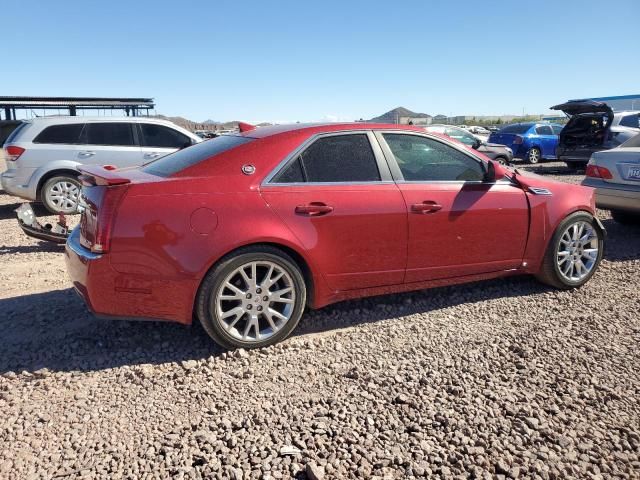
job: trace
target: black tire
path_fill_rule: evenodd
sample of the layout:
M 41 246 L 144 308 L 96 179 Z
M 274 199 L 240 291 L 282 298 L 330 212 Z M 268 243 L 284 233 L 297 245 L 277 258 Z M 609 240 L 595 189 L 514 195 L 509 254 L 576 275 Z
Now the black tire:
M 501 164 L 506 166 L 510 165 L 510 163 L 507 157 L 499 156 L 495 158 L 495 161 L 499 162 Z
M 77 177 L 71 174 L 59 174 L 48 179 L 42 186 L 39 193 L 40 195 L 40 200 L 48 211 L 54 214 L 62 213 L 67 214 L 72 214 L 77 213 L 77 195 L 74 199 L 75 205 L 73 208 L 61 208 L 52 201 L 48 192 L 57 184 L 61 184 L 65 183 L 74 185 L 77 189 L 77 193 L 79 194 L 81 188 L 81 184 Z
M 201 285 L 196 302 L 196 313 L 203 327 L 212 339 L 221 346 L 228 349 L 241 348 L 260 348 L 277 343 L 287 338 L 296 327 L 299 322 L 304 310 L 307 295 L 305 282 L 301 270 L 293 259 L 283 251 L 270 246 L 254 246 L 241 249 L 221 259 L 206 276 Z M 217 319 L 216 296 L 226 278 L 243 265 L 257 261 L 273 262 L 288 273 L 293 282 L 293 286 L 295 293 L 295 300 L 289 320 L 274 334 L 262 341 L 258 340 L 247 342 L 235 337 L 222 327 L 221 319 Z
M 621 210 L 611 210 L 611 214 L 614 221 L 621 224 L 626 225 L 640 225 L 640 214 L 630 212 Z
M 602 258 L 604 249 L 604 238 L 603 234 L 592 215 L 584 211 L 580 211 L 572 214 L 565 218 L 557 228 L 549 244 L 545 253 L 541 270 L 536 276 L 539 281 L 559 289 L 570 289 L 580 287 L 590 279 L 597 269 Z M 571 224 L 579 221 L 584 221 L 590 224 L 597 236 L 598 254 L 593 267 L 587 276 L 577 281 L 572 281 L 561 274 L 556 258 L 562 234 Z
M 542 160 L 541 155 L 541 151 L 538 147 L 533 147 L 528 151 L 527 156 L 527 162 L 530 164 L 537 164 Z
M 580 170 L 584 170 L 586 167 L 588 162 L 565 162 L 569 170 L 573 172 Z

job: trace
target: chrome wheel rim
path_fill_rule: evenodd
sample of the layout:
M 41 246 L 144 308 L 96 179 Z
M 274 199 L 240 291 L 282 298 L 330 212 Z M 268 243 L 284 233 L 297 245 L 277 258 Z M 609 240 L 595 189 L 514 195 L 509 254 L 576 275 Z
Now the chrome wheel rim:
M 289 321 L 293 314 L 296 298 L 296 293 L 292 277 L 286 270 L 276 263 L 268 261 L 255 261 L 244 264 L 226 276 L 217 291 L 215 300 L 216 318 L 221 327 L 232 337 L 246 343 L 253 343 L 262 341 L 271 337 L 281 330 Z
M 564 278 L 572 282 L 579 282 L 589 275 L 595 267 L 599 252 L 599 240 L 598 235 L 594 228 L 590 223 L 583 221 L 578 221 L 566 227 L 560 238 L 556 257 L 559 271 Z
M 50 188 L 45 193 L 46 198 L 49 205 L 53 206 L 57 211 L 65 213 L 72 213 L 76 211 L 78 204 L 80 189 L 78 185 L 68 180 L 61 180 L 50 186 Z
M 537 163 L 539 160 L 540 155 L 538 150 L 536 149 L 531 149 L 529 153 L 529 161 L 532 163 Z

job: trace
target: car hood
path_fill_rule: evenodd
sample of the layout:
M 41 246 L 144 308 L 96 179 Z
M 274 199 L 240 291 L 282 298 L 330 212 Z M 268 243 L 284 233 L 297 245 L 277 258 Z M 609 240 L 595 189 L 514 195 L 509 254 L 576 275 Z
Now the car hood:
M 587 113 L 601 113 L 613 118 L 613 111 L 610 106 L 605 103 L 587 99 L 583 100 L 571 100 L 562 104 L 556 105 L 551 107 L 552 110 L 560 110 L 570 116 Z

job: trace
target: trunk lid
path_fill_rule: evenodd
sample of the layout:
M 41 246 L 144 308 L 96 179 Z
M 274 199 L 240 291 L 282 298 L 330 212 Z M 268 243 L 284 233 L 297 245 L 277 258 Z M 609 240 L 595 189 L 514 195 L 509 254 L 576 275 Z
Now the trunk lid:
M 605 103 L 587 99 L 582 100 L 571 100 L 562 104 L 559 104 L 551 107 L 552 110 L 562 110 L 566 115 L 571 116 L 587 113 L 601 113 L 613 118 L 613 110 Z
M 592 155 L 590 163 L 599 167 L 603 167 L 611 174 L 611 178 L 607 178 L 607 174 L 600 177 L 604 182 L 615 184 L 635 185 L 640 189 L 640 146 L 638 147 L 620 147 L 595 153 Z

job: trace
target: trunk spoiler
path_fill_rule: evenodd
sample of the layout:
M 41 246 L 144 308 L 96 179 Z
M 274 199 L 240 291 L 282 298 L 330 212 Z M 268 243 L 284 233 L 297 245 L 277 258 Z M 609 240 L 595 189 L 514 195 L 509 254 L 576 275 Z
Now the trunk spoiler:
M 126 184 L 132 181 L 128 178 L 121 175 L 115 167 L 109 165 L 103 166 L 82 165 L 78 168 L 81 173 L 79 178 L 84 185 L 89 186 L 112 186 Z

